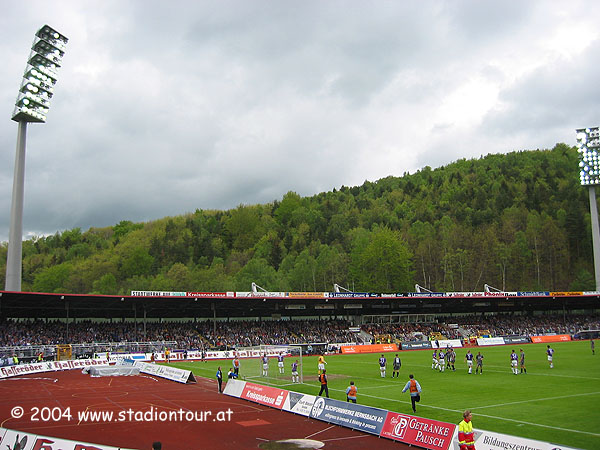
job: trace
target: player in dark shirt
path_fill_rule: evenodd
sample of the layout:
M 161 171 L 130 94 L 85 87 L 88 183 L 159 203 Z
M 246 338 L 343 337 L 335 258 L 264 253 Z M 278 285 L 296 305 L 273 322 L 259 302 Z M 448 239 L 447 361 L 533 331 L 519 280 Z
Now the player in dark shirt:
M 398 378 L 399 378 L 399 372 L 401 365 L 401 361 L 397 353 L 393 361 L 393 372 L 392 377 L 393 379 L 394 375 Z
M 484 357 L 479 351 L 478 354 L 476 356 L 476 369 L 475 373 L 478 374 L 478 371 L 481 375 L 483 373 L 483 369 L 482 366 Z

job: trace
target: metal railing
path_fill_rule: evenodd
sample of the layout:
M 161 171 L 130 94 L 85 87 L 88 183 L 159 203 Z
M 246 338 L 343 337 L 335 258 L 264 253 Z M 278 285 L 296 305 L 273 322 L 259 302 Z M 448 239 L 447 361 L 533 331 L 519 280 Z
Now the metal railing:
M 71 344 L 72 350 L 72 356 L 74 359 L 85 358 L 92 358 L 94 354 L 107 352 L 130 353 L 146 353 L 163 351 L 165 347 L 175 350 L 178 346 L 177 341 L 154 341 L 150 342 L 103 342 L 81 343 Z M 20 362 L 28 362 L 32 360 L 36 360 L 41 351 L 43 354 L 43 360 L 55 360 L 57 352 L 57 345 L 30 345 L 28 346 L 8 346 L 0 347 L 0 360 L 5 360 L 14 356 L 18 358 Z

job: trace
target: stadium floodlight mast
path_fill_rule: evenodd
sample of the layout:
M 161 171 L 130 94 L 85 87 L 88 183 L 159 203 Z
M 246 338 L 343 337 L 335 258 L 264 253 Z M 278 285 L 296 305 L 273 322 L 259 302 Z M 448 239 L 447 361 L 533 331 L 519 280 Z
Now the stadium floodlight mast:
M 22 263 L 22 228 L 26 135 L 27 123 L 45 123 L 55 85 L 57 81 L 57 72 L 60 67 L 68 39 L 48 25 L 44 25 L 35 35 L 12 117 L 18 124 L 18 129 L 11 209 L 9 239 L 6 270 L 5 291 L 21 291 Z
M 593 249 L 595 273 L 596 291 L 600 291 L 600 230 L 595 190 L 595 186 L 600 184 L 600 130 L 598 126 L 593 128 L 577 129 L 576 139 L 578 151 L 580 159 L 579 165 L 580 169 L 580 182 L 582 186 L 589 186 L 589 192 L 590 208 L 592 228 Z

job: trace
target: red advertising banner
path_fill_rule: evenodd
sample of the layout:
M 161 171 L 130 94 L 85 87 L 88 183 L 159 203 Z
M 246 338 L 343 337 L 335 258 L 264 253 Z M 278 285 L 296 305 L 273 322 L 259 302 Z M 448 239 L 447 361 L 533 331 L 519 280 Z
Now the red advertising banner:
M 418 417 L 392 412 L 388 412 L 380 436 L 399 441 L 407 444 L 429 449 L 435 449 L 448 450 L 451 444 L 456 425 Z
M 242 393 L 240 398 L 248 400 L 268 406 L 278 409 L 282 409 L 284 402 L 288 395 L 289 391 L 272 387 L 259 385 L 253 383 L 247 382 Z
M 532 336 L 531 339 L 533 343 L 541 343 L 556 342 L 560 342 L 571 341 L 571 336 L 569 335 L 547 335 L 543 336 Z
M 399 351 L 397 344 L 375 344 L 373 345 L 357 345 L 341 346 L 342 353 L 346 354 L 367 353 L 388 352 Z

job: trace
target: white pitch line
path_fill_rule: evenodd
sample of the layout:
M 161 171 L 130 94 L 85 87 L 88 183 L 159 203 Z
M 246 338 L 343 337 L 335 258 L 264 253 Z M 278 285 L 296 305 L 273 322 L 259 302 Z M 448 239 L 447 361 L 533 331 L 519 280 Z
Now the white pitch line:
M 552 425 L 552 426 L 529 422 L 513 419 L 476 413 L 477 415 L 498 420 L 502 420 L 521 424 L 553 429 L 575 433 L 584 434 L 595 436 L 600 436 L 600 434 L 584 431 L 563 428 Z M 462 414 L 463 410 L 459 410 L 424 404 L 420 403 L 420 407 L 435 409 Z M 366 394 L 362 394 L 362 396 L 382 400 L 393 400 L 393 399 Z M 346 392 L 343 390 L 332 388 L 331 391 Z M 409 404 L 410 401 L 398 400 L 399 403 L 405 403 Z M 476 407 L 472 407 L 472 411 L 476 411 Z
M 332 426 L 326 428 L 320 431 L 318 431 L 305 437 L 304 439 L 307 439 L 312 437 L 316 435 L 324 432 L 335 427 L 336 427 L 336 425 L 332 425 Z
M 158 382 L 158 380 L 153 377 L 144 375 L 139 375 L 142 377 L 148 378 L 156 382 Z
M 549 373 L 531 372 L 531 371 L 521 375 L 534 376 L 549 376 L 553 377 L 572 378 L 577 379 L 596 380 L 600 380 L 600 377 L 589 377 L 584 376 L 568 375 L 552 373 L 547 372 Z M 500 373 L 504 372 L 512 374 L 510 371 L 511 368 L 507 366 L 506 370 L 492 370 L 487 367 L 503 367 L 501 366 L 483 366 L 487 371 L 496 373 Z M 547 369 L 550 371 L 551 369 Z
M 360 388 L 361 392 L 363 392 L 368 389 L 377 389 L 393 387 L 404 387 L 405 383 L 403 381 L 402 384 L 398 384 L 382 385 L 374 386 L 362 387 Z
M 585 431 L 575 430 L 559 427 L 552 425 L 546 425 L 513 419 L 482 414 L 477 414 L 480 416 L 494 419 L 507 421 L 514 422 L 520 424 L 528 425 L 564 431 L 575 433 L 591 435 L 600 437 L 600 433 L 594 433 Z
M 564 431 L 595 436 L 600 436 L 600 434 L 584 431 L 570 429 L 523 421 L 507 418 L 482 414 L 478 414 L 484 417 L 486 417 L 498 420 L 502 420 L 517 423 L 519 424 L 535 426 L 543 428 L 556 429 Z M 462 413 L 464 411 L 441 407 L 430 405 L 426 405 L 421 403 L 420 406 L 429 408 L 458 413 Z M 597 378 L 571 376 L 565 375 L 543 374 L 537 374 L 543 376 L 558 376 L 574 378 L 596 379 Z M 361 394 L 362 396 L 382 400 L 394 400 L 389 398 L 376 396 L 368 394 Z M 345 392 L 345 390 L 341 389 L 330 388 L 331 391 Z M 410 404 L 409 400 L 396 400 L 400 403 Z M 304 382 L 305 385 L 318 387 L 318 384 L 308 383 Z M 473 411 L 477 409 L 472 406 Z M 368 378 L 366 377 L 355 377 L 358 378 Z M 492 407 L 490 406 L 486 406 L 482 408 Z M 580 395 L 588 395 L 586 394 L 577 394 Z M 535 401 L 536 400 L 531 400 L 528 402 Z M 268 384 L 274 385 L 270 383 L 264 383 Z M 526 401 L 521 403 L 527 403 Z
M 575 397 L 592 395 L 596 395 L 600 394 L 600 392 L 593 392 L 589 393 L 585 393 L 568 395 L 563 396 L 551 397 L 543 398 L 531 399 L 524 401 L 520 401 L 510 402 L 492 405 L 482 406 L 473 406 L 473 409 L 477 409 L 488 408 L 525 403 L 530 403 L 538 401 L 542 401 L 562 399 Z
M 57 378 L 37 377 L 27 377 L 23 378 L 8 378 L 0 379 L 0 381 L 18 381 L 37 380 L 45 380 L 52 381 L 56 383 L 58 380 Z
M 527 375 L 538 376 L 548 376 L 568 378 L 579 379 L 600 380 L 600 377 L 590 377 L 571 375 L 567 375 L 552 373 L 528 372 Z M 494 370 L 489 368 L 503 368 L 504 366 L 484 364 L 484 369 L 489 372 L 500 373 L 505 372 L 512 375 L 510 366 L 506 366 L 506 370 Z M 374 366 L 376 363 L 368 362 L 363 362 L 357 361 L 352 364 L 364 364 L 373 365 L 375 368 L 379 368 Z M 456 372 L 459 372 L 463 370 L 466 372 L 467 368 L 462 366 L 461 365 L 459 369 L 459 364 L 456 364 L 457 369 Z M 426 368 L 430 368 L 429 364 L 422 366 L 412 366 L 410 367 Z M 357 378 L 371 378 L 369 377 L 354 377 Z M 453 372 L 451 369 L 445 371 Z M 547 368 L 548 372 L 549 371 L 553 370 Z
M 345 440 L 354 439 L 366 438 L 369 437 L 369 434 L 366 434 L 366 431 L 364 435 L 356 436 L 345 437 L 328 439 L 321 439 L 322 442 L 337 441 Z

